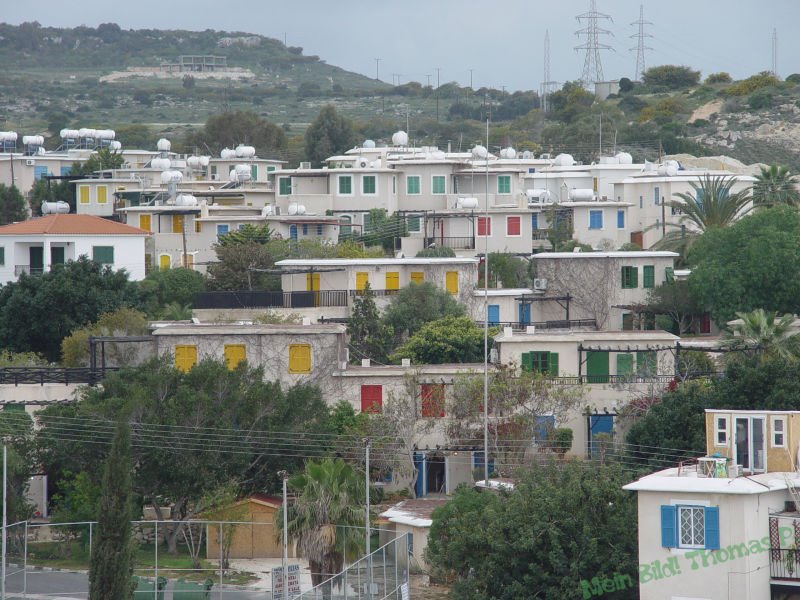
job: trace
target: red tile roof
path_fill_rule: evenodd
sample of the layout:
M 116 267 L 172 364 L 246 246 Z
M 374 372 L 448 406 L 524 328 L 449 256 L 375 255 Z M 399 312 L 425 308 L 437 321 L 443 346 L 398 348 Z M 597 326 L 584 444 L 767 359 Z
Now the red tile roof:
M 35 235 L 39 234 L 60 235 L 149 235 L 149 233 L 141 229 L 99 217 L 90 215 L 64 214 L 57 214 L 39 217 L 16 223 L 0 226 L 0 235 Z

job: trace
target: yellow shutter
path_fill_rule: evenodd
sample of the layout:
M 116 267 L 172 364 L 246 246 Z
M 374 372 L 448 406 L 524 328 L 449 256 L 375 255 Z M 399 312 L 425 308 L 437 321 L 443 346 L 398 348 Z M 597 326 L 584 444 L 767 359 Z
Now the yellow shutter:
M 151 215 L 147 214 L 141 214 L 139 217 L 139 228 L 146 231 L 151 231 Z
M 356 272 L 356 291 L 363 291 L 365 288 L 368 281 L 369 276 L 368 272 Z
M 189 269 L 193 269 L 194 265 L 194 255 L 192 254 L 184 254 L 183 257 L 182 266 L 185 268 Z
M 306 276 L 306 291 L 320 291 L 320 273 L 307 273 Z
M 386 272 L 385 277 L 385 288 L 387 291 L 394 290 L 399 290 L 399 272 Z
M 163 254 L 159 256 L 159 269 L 164 270 L 171 268 L 171 259 L 170 255 Z
M 183 215 L 172 215 L 172 229 L 173 233 L 181 233 L 183 230 Z
M 308 344 L 291 344 L 289 347 L 289 364 L 288 369 L 289 373 L 309 373 L 311 370 L 311 346 Z
M 98 204 L 105 204 L 107 201 L 107 186 L 103 185 L 98 185 L 96 189 L 96 199 Z
M 175 348 L 175 364 L 176 368 L 184 372 L 188 372 L 197 362 L 197 347 L 193 345 L 177 345 Z
M 454 271 L 447 271 L 446 274 L 446 291 L 454 295 L 458 294 L 458 272 Z
M 246 346 L 243 344 L 226 344 L 224 347 L 224 355 L 227 367 L 231 370 L 235 369 L 240 363 L 246 361 Z
M 194 226 L 196 234 L 197 233 L 201 233 L 202 227 L 202 222 L 198 220 L 197 221 L 197 217 L 194 222 Z
M 424 273 L 422 272 L 411 272 L 410 277 L 411 282 L 416 284 L 420 284 L 424 282 Z
M 81 185 L 79 188 L 79 200 L 80 204 L 88 204 L 90 200 L 90 191 L 89 186 L 85 185 Z

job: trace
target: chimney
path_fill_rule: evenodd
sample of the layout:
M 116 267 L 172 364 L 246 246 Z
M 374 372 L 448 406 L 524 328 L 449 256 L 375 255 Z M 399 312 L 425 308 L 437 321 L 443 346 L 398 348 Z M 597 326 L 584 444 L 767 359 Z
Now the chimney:
M 367 358 L 363 358 L 365 359 L 362 359 L 361 364 L 362 367 L 369 368 L 371 365 L 371 359 Z

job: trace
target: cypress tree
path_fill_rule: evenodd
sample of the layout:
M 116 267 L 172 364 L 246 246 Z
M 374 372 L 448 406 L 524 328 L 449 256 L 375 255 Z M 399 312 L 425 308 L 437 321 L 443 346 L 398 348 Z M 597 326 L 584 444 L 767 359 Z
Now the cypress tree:
M 132 600 L 134 588 L 133 577 L 133 547 L 131 539 L 131 493 L 132 487 L 130 431 L 127 422 L 121 419 L 117 426 L 110 453 L 105 466 L 98 520 L 98 534 L 91 554 L 89 574 L 89 600 Z

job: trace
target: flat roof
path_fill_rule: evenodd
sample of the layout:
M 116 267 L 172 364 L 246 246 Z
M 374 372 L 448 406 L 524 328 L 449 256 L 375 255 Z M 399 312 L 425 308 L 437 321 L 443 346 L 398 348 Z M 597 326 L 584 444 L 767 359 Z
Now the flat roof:
M 586 258 L 675 258 L 679 256 L 679 253 L 668 251 L 623 251 L 601 252 L 585 252 L 548 252 L 533 254 L 534 259 L 563 259 Z
M 675 467 L 657 472 L 643 477 L 622 487 L 626 490 L 635 491 L 675 493 L 734 494 L 750 495 L 773 492 L 787 489 L 787 477 L 795 487 L 800 487 L 800 476 L 795 472 L 773 472 L 733 478 L 716 478 L 698 477 L 695 471 L 684 471 L 679 476 L 679 469 Z
M 154 330 L 152 335 L 216 335 L 243 334 L 251 335 L 256 334 L 285 334 L 292 335 L 315 334 L 337 334 L 346 332 L 346 327 L 341 324 L 311 324 L 307 325 L 297 324 L 259 324 L 255 323 L 250 325 L 217 323 L 187 323 L 161 327 Z
M 629 342 L 636 342 L 641 343 L 654 340 L 671 342 L 681 340 L 678 336 L 662 330 L 651 330 L 639 331 L 635 330 L 615 331 L 598 331 L 572 330 L 568 332 L 556 333 L 537 333 L 513 332 L 511 336 L 507 337 L 502 332 L 493 338 L 498 342 L 601 342 L 606 343 Z
M 466 257 L 462 258 L 458 257 L 448 257 L 446 258 L 373 258 L 351 259 L 287 259 L 276 262 L 277 266 L 282 267 L 303 266 L 359 266 L 370 265 L 374 266 L 389 265 L 400 265 L 404 264 L 413 265 L 443 265 L 466 264 L 475 264 L 479 263 L 479 259 Z
M 490 297 L 495 296 L 517 296 L 526 295 L 541 294 L 544 292 L 538 291 L 535 292 L 528 288 L 495 288 L 493 289 L 488 289 L 488 291 L 484 289 L 477 289 L 473 291 L 473 295 L 478 296 L 482 296 L 486 295 Z
M 444 505 L 451 500 L 448 498 L 417 498 L 402 501 L 383 512 L 379 516 L 385 518 L 394 523 L 417 527 L 430 527 L 432 523 L 432 513 L 435 509 Z

